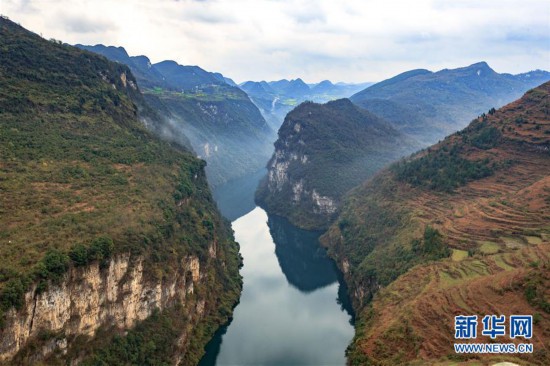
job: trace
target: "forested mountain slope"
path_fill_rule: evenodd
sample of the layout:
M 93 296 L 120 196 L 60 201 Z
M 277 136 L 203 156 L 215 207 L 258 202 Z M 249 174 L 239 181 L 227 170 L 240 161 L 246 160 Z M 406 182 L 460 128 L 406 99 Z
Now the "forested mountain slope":
M 152 64 L 146 56 L 129 56 L 124 48 L 100 45 L 90 46 L 76 45 L 78 47 L 101 54 L 110 59 L 128 65 L 134 74 L 148 104 L 165 119 L 162 131 L 165 138 L 179 142 L 188 138 L 195 152 L 208 163 L 206 170 L 209 181 L 212 187 L 257 171 L 262 168 L 272 152 L 272 143 L 275 138 L 275 132 L 269 127 L 258 109 L 244 92 L 220 74 L 208 72 L 197 66 L 185 66 L 169 60 Z
M 415 150 L 419 145 L 398 132 L 385 121 L 354 105 L 347 98 L 321 104 L 309 102 L 303 103 L 288 114 L 279 131 L 279 137 L 275 144 L 275 152 L 268 165 L 267 177 L 261 183 L 256 195 L 257 201 L 271 213 L 286 217 L 295 225 L 306 228 L 326 228 L 337 214 L 342 197 L 349 190 L 371 176 L 385 165 Z
M 227 320 L 240 291 L 238 246 L 234 241 L 229 224 L 222 219 L 211 197 L 204 172 L 204 163 L 178 145 L 172 145 L 154 136 L 142 123 L 141 112 L 148 109 L 129 67 L 54 40 L 48 41 L 4 18 L 0 19 L 0 178 L 0 363 L 26 365 L 43 363 L 54 366 L 78 361 L 82 364 L 195 364 L 203 351 L 203 347 L 218 324 Z M 159 122 L 150 113 L 147 119 Z
M 538 70 L 516 75 L 497 73 L 483 61 L 469 66 L 455 69 L 446 69 L 436 72 L 425 70 L 412 70 L 373 85 L 350 97 L 352 102 L 393 123 L 395 128 L 413 137 L 427 146 L 437 142 L 452 133 L 465 127 L 475 117 L 492 108 L 497 108 L 517 99 L 528 90 L 550 80 L 550 72 Z
M 433 146 L 380 172 L 376 177 L 354 190 L 346 200 L 338 219 L 321 240 L 342 269 L 351 289 L 358 320 L 355 339 L 349 351 L 349 359 L 352 364 L 446 364 L 459 361 L 488 364 L 490 360 L 508 360 L 523 364 L 546 365 L 550 363 L 548 348 L 550 321 L 549 285 L 550 259 L 550 82 L 527 92 L 521 99 L 498 110 L 493 109 L 471 122 L 468 127 Z M 459 355 L 454 352 L 454 315 L 496 315 L 531 314 L 535 322 L 532 341 L 535 353 L 522 355 Z M 521 342 L 525 339 L 512 340 L 507 336 L 498 338 L 497 342 Z M 489 337 L 478 337 L 477 342 L 490 342 Z

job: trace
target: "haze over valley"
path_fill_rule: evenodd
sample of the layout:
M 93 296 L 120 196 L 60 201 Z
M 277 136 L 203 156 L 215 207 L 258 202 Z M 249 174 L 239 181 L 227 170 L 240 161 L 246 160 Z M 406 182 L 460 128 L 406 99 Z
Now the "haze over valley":
M 4 0 L 0 10 L 0 365 L 485 365 L 550 365 L 550 5 L 539 0 L 486 2 L 404 1 L 213 0 L 88 2 Z

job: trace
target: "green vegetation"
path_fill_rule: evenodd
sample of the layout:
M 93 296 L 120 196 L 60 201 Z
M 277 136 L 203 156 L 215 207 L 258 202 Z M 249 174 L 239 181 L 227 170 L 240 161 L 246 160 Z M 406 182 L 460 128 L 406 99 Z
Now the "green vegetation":
M 375 282 L 385 286 L 392 282 L 398 277 L 412 267 L 416 265 L 449 257 L 452 253 L 444 241 L 439 231 L 427 226 L 424 231 L 423 237 L 411 240 L 410 246 L 400 245 L 391 245 L 385 248 L 376 248 L 363 259 L 359 265 L 357 275 L 364 276 Z
M 283 100 L 280 102 L 284 105 L 291 106 L 293 107 L 297 105 L 298 104 L 298 100 L 294 98 L 288 98 Z
M 542 243 L 542 241 L 541 237 L 537 236 L 525 236 L 525 238 L 529 244 L 537 245 Z
M 378 175 L 367 185 L 352 191 L 346 201 L 339 219 L 321 239 L 329 248 L 329 253 L 337 258 L 347 258 L 350 270 L 350 277 L 355 285 L 362 287 L 366 294 L 364 301 L 369 301 L 379 285 L 386 286 L 408 270 L 416 265 L 449 257 L 452 253 L 445 240 L 439 231 L 414 219 L 413 211 L 388 198 L 401 195 L 396 182 L 391 179 L 391 175 L 387 173 Z
M 453 146 L 449 151 L 444 147 L 434 152 L 412 160 L 400 162 L 393 165 L 392 169 L 399 181 L 410 183 L 414 186 L 425 187 L 432 190 L 447 192 L 451 192 L 471 181 L 487 177 L 494 173 L 494 164 L 490 164 L 489 159 L 473 161 L 464 158 L 460 156 L 458 147 Z
M 548 300 L 548 272 L 546 237 L 541 231 L 544 225 L 532 218 L 547 217 L 546 190 L 539 185 L 547 178 L 545 145 L 534 145 L 529 134 L 539 130 L 517 126 L 514 122 L 519 112 L 530 118 L 522 124 L 543 124 L 547 121 L 549 84 L 545 83 L 537 93 L 530 92 L 523 98 L 498 111 L 492 109 L 465 129 L 448 137 L 444 141 L 386 169 L 348 194 L 337 220 L 320 239 L 346 274 L 346 279 L 354 295 L 354 308 L 358 316 L 355 338 L 347 353 L 349 364 L 421 364 L 443 360 L 449 351 L 438 344 L 447 344 L 447 323 L 432 326 L 425 320 L 440 317 L 434 311 L 449 309 L 481 309 L 475 300 L 482 291 L 488 295 L 484 307 L 498 303 L 490 298 L 504 296 L 504 290 L 494 290 L 498 283 L 511 283 L 523 278 L 505 291 L 514 291 L 515 304 L 498 304 L 504 308 L 524 308 L 527 304 L 537 309 L 539 323 L 547 326 Z M 410 342 L 418 328 L 429 332 L 429 339 Z M 523 361 L 547 365 L 547 355 L 543 353 Z M 402 316 L 395 328 L 395 310 Z M 494 179 L 481 179 L 496 174 Z M 460 194 L 451 194 L 460 187 Z M 410 327 L 400 320 L 409 320 Z
M 69 256 L 72 260 L 76 266 L 81 266 L 85 265 L 94 261 L 102 261 L 110 257 L 114 249 L 114 244 L 111 238 L 107 237 L 99 237 L 92 241 L 91 245 L 87 249 L 83 244 L 78 244 L 71 249 Z
M 530 273 L 525 277 L 523 286 L 525 298 L 532 306 L 541 310 L 550 315 L 550 302 L 546 294 L 550 280 L 548 273 L 550 264 L 546 263 L 541 265 L 541 267 L 530 271 Z
M 492 148 L 498 145 L 499 141 L 501 137 L 501 133 L 496 127 L 492 126 L 486 126 L 482 128 L 477 134 L 472 137 L 471 144 L 476 147 L 484 150 Z
M 164 90 L 158 86 L 152 89 L 143 88 L 143 93 L 146 95 L 150 94 L 163 97 L 161 98 L 176 98 L 187 99 L 204 102 L 220 102 L 228 100 L 234 100 L 244 102 L 249 102 L 245 94 L 236 92 L 233 88 L 229 88 L 221 85 L 213 85 L 197 91 L 196 90 L 188 91 L 182 91 Z
M 41 281 L 45 281 L 52 280 L 53 282 L 57 282 L 61 280 L 62 275 L 69 269 L 69 257 L 64 253 L 54 249 L 49 249 L 46 253 L 42 260 L 37 265 L 35 268 L 36 277 L 40 278 Z M 39 283 L 39 288 L 41 287 Z
M 487 122 L 487 115 L 483 114 L 481 118 L 473 120 L 467 128 L 457 133 L 461 137 L 463 144 L 473 146 L 479 149 L 486 150 L 499 146 L 502 141 L 502 133 L 497 127 Z M 489 115 L 494 115 L 494 109 L 489 111 Z
M 484 254 L 494 254 L 498 252 L 500 248 L 500 246 L 496 243 L 495 242 L 483 241 L 484 242 L 480 242 L 481 246 L 479 247 L 479 251 Z
M 408 134 L 427 146 L 433 144 L 467 125 L 475 117 L 487 111 L 490 116 L 495 113 L 495 103 L 505 104 L 518 98 L 527 91 L 548 80 L 548 71 L 532 72 L 528 78 L 523 75 L 512 76 L 507 74 L 500 74 L 491 69 L 484 61 L 469 66 L 432 72 L 427 70 L 411 70 L 376 84 L 350 97 L 352 102 L 393 123 L 399 130 Z M 493 139 L 496 135 L 486 136 Z
M 169 365 L 173 364 L 174 355 L 178 353 L 177 347 L 174 341 L 188 325 L 190 319 L 186 316 L 181 316 L 186 312 L 180 304 L 163 312 L 157 310 L 147 319 L 139 323 L 125 335 L 120 334 L 110 335 L 113 329 L 107 328 L 100 330 L 97 338 L 107 337 L 113 340 L 107 344 L 100 342 L 94 347 L 89 347 L 85 339 L 82 339 L 82 346 L 74 349 L 71 358 L 75 358 L 85 350 L 90 352 L 82 364 L 88 366 L 135 365 Z M 202 356 L 204 344 L 210 339 L 219 325 L 220 318 L 210 318 L 195 327 L 189 335 L 191 341 L 187 351 L 183 356 L 182 364 L 187 365 L 197 364 Z
M 438 230 L 434 229 L 430 226 L 426 226 L 423 237 L 423 240 L 417 239 L 413 240 L 412 245 L 412 250 L 415 254 L 423 256 L 429 260 L 436 260 L 450 256 L 451 251 L 448 247 L 444 242 L 442 236 Z
M 190 318 L 185 316 L 186 310 L 179 304 L 164 311 L 154 310 L 151 316 L 137 324 L 125 334 L 116 328 L 103 326 L 97 331 L 97 335 L 93 338 L 83 335 L 77 336 L 73 341 L 73 346 L 68 350 L 67 359 L 82 359 L 81 364 L 89 366 L 118 365 L 147 365 L 156 366 L 173 364 L 174 356 L 178 354 L 178 348 L 174 341 L 189 326 Z M 191 339 L 187 352 L 183 356 L 182 364 L 197 364 L 202 354 L 204 345 L 212 335 L 220 320 L 210 317 L 195 327 L 188 335 Z M 34 353 L 50 341 L 64 338 L 63 333 L 55 333 L 43 331 L 38 338 L 33 340 L 28 347 L 14 358 L 13 364 L 28 364 Z M 58 352 L 47 357 L 45 361 L 47 365 L 61 366 L 66 364 L 62 354 Z
M 269 212 L 289 218 L 293 224 L 307 228 L 326 228 L 335 215 L 320 212 L 310 196 L 314 189 L 318 195 L 330 197 L 337 207 L 346 192 L 375 174 L 382 167 L 415 149 L 416 144 L 397 132 L 385 121 L 355 106 L 347 98 L 321 105 L 310 102 L 305 102 L 288 114 L 279 131 L 279 138 L 275 144 L 276 153 L 268 165 L 273 171 L 272 163 L 287 164 L 288 182 L 281 187 L 281 191 L 271 189 L 267 181 L 261 183 L 256 196 L 258 202 L 265 206 Z M 309 192 L 309 195 L 303 194 L 298 202 L 294 202 L 295 195 L 293 185 L 303 182 L 303 190 Z
M 147 319 L 128 332 L 126 336 L 115 335 L 109 345 L 97 351 L 88 359 L 81 364 L 87 366 L 133 365 L 170 365 L 171 357 L 176 350 L 173 341 L 178 335 L 179 330 L 177 326 L 185 327 L 185 322 L 181 321 L 176 324 L 173 320 L 175 317 L 156 311 Z
M 120 62 L 128 66 L 134 74 L 148 104 L 164 118 L 156 125 L 160 134 L 191 148 L 202 158 L 208 162 L 206 171 L 210 185 L 214 187 L 233 179 L 255 172 L 264 167 L 272 151 L 272 143 L 275 133 L 269 127 L 258 109 L 240 88 L 227 84 L 221 75 L 208 72 L 196 66 L 187 66 L 179 65 L 173 61 L 165 61 L 151 65 L 145 56 L 130 57 L 123 48 L 108 47 L 101 45 L 80 47 L 101 54 L 112 60 Z
M 202 322 L 210 326 L 199 339 L 203 345 L 210 330 L 227 319 L 240 290 L 238 245 L 234 242 L 229 224 L 219 215 L 209 190 L 204 171 L 205 164 L 187 151 L 155 138 L 139 119 L 140 111 L 150 111 L 135 85 L 135 78 L 126 66 L 58 42 L 49 42 L 5 19 L 0 19 L 0 173 L 0 305 L 0 320 L 4 320 L 7 309 L 23 307 L 23 295 L 35 286 L 37 293 L 60 281 L 71 267 L 81 267 L 94 263 L 104 266 L 113 255 L 130 254 L 131 258 L 144 257 L 145 281 L 158 281 L 173 275 L 184 258 L 190 255 L 197 256 L 206 275 L 204 282 L 195 292 L 197 299 L 209 297 Z M 144 346 L 143 352 L 135 356 L 154 364 L 163 364 L 159 360 L 169 357 L 165 352 L 174 348 L 177 337 L 173 331 L 150 338 L 157 320 L 159 329 L 166 325 L 165 315 L 174 322 L 185 315 L 176 309 L 168 309 L 134 331 L 129 339 L 116 338 L 111 345 L 124 354 L 135 346 Z M 115 332 L 109 332 L 87 347 L 85 354 L 104 355 L 107 363 L 114 358 L 100 350 L 109 345 Z M 22 350 L 16 364 L 28 364 L 33 358 L 31 344 L 47 341 L 38 339 L 28 344 L 30 348 Z M 208 247 L 213 242 L 217 243 L 217 259 L 210 259 Z M 120 365 L 135 360 L 121 358 Z M 199 348 L 194 350 L 195 358 L 203 351 Z
M 469 255 L 468 251 L 455 249 L 452 249 L 452 254 L 451 256 L 453 261 L 461 261 L 467 258 Z
M 5 269 L 0 281 L 5 283 L 0 293 L 0 311 L 4 312 L 13 307 L 20 309 L 24 302 L 24 295 L 31 283 L 37 283 L 37 291 L 41 292 L 46 290 L 49 282 L 58 283 L 69 268 L 71 264 L 75 266 L 83 266 L 95 261 L 101 262 L 109 258 L 114 250 L 114 245 L 112 240 L 107 237 L 98 237 L 92 241 L 89 247 L 79 244 L 75 245 L 68 254 L 54 248 L 49 248 L 42 259 L 27 273 L 10 272 Z
M 9 276 L 7 281 L 4 279 L 4 285 L 0 294 L 0 302 L 1 306 L 0 311 L 0 315 L 4 314 L 6 310 L 10 309 L 12 307 L 19 309 L 23 306 L 24 302 L 23 295 L 30 283 L 30 282 L 26 277 L 20 276 Z

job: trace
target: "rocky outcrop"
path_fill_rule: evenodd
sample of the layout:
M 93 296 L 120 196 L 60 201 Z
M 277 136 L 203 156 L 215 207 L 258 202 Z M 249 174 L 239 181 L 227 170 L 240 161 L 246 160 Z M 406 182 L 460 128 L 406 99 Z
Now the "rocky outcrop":
M 0 361 L 9 360 L 32 339 L 44 331 L 62 334 L 50 345 L 43 348 L 42 357 L 56 350 L 65 352 L 70 345 L 68 341 L 72 336 L 85 335 L 92 337 L 100 326 L 115 326 L 121 329 L 131 328 L 136 322 L 146 319 L 156 309 L 162 310 L 177 303 L 182 304 L 188 313 L 190 319 L 199 320 L 204 312 L 204 299 L 189 298 L 195 287 L 203 281 L 204 272 L 197 256 L 189 256 L 180 261 L 178 271 L 168 278 L 157 280 L 149 280 L 144 271 L 144 258 L 124 254 L 112 258 L 104 268 L 97 262 L 85 267 L 70 269 L 59 284 L 50 284 L 46 291 L 40 293 L 35 286 L 25 294 L 24 306 L 18 311 L 11 309 L 6 315 L 0 343 Z M 216 245 L 210 245 L 209 254 L 215 258 Z
M 266 179 L 261 183 L 256 196 L 256 201 L 270 213 L 286 217 L 295 225 L 307 229 L 326 229 L 336 217 L 344 195 L 351 189 L 375 174 L 378 169 L 415 149 L 416 143 L 399 133 L 385 121 L 355 106 L 348 100 L 342 99 L 322 105 L 310 102 L 302 103 L 287 115 L 279 131 L 274 153 L 267 166 L 268 172 Z
M 267 190 L 269 195 L 273 196 L 280 195 L 285 196 L 287 192 L 291 192 L 291 197 L 289 205 L 295 209 L 306 206 L 311 207 L 310 212 L 323 218 L 323 220 L 328 220 L 337 212 L 337 200 L 327 195 L 321 195 L 310 181 L 301 176 L 293 175 L 288 169 L 295 171 L 300 170 L 305 166 L 310 163 L 307 155 L 303 153 L 294 151 L 289 142 L 286 140 L 280 143 L 285 148 L 280 148 L 276 149 L 272 158 L 268 164 L 267 183 Z M 301 130 L 301 126 L 298 122 L 292 130 L 294 134 L 299 134 Z M 304 146 L 303 140 L 299 140 L 300 147 Z
M 336 205 L 333 199 L 327 196 L 323 196 L 318 193 L 314 188 L 311 194 L 311 197 L 315 205 L 313 209 L 315 213 L 319 214 L 323 214 L 330 215 L 336 213 Z

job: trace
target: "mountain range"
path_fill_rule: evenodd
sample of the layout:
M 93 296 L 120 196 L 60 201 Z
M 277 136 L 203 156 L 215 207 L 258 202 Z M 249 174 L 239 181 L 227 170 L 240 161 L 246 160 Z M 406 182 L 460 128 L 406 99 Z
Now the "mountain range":
M 271 144 L 276 133 L 269 127 L 256 106 L 252 103 L 247 94 L 237 87 L 233 81 L 218 73 L 208 72 L 197 66 L 184 66 L 170 60 L 152 64 L 146 56 L 129 56 L 124 48 L 100 45 L 91 46 L 77 45 L 77 47 L 103 55 L 109 59 L 127 65 L 136 76 L 137 83 L 143 92 L 144 98 L 163 118 L 164 123 L 159 132 L 164 138 L 179 141 L 188 140 L 194 151 L 208 163 L 206 170 L 209 182 L 214 187 L 229 181 L 257 171 L 263 168 L 272 151 Z
M 355 340 L 347 351 L 350 364 L 444 364 L 457 362 L 490 364 L 504 360 L 519 364 L 548 365 L 550 356 L 545 350 L 550 326 L 548 292 L 550 281 L 550 199 L 550 120 L 549 116 L 550 81 L 529 91 L 520 99 L 497 110 L 493 109 L 475 119 L 464 129 L 449 136 L 439 143 L 394 164 L 353 190 L 346 198 L 338 218 L 321 239 L 345 275 L 358 317 Z M 453 352 L 454 334 L 453 330 L 454 316 L 466 314 L 532 314 L 537 335 L 530 340 L 537 351 L 526 355 L 460 354 Z M 478 337 L 477 342 L 489 341 L 488 337 Z M 519 342 L 507 337 L 506 342 Z
M 495 73 L 484 61 L 464 68 L 434 72 L 423 70 L 412 70 L 368 87 L 348 98 L 321 105 L 309 102 L 303 103 L 288 113 L 280 129 L 273 156 L 268 164 L 267 178 L 261 183 L 256 196 L 257 201 L 269 212 L 286 217 L 294 224 L 303 228 L 322 229 L 335 218 L 342 198 L 349 190 L 374 174 L 385 165 L 403 156 L 442 138 L 464 126 L 466 119 L 471 119 L 511 100 L 525 91 L 531 86 L 550 79 L 550 73 L 538 70 L 516 75 Z M 254 95 L 304 95 L 308 90 L 302 79 L 273 82 L 247 83 L 240 86 Z M 329 90 L 335 85 L 326 81 L 309 88 L 310 92 Z M 454 184 L 449 180 L 431 182 L 448 190 L 454 188 Z M 368 115 L 369 123 L 356 123 Z
M 356 314 L 356 335 L 346 352 L 349 365 L 487 364 L 500 361 L 539 365 L 550 365 L 548 349 L 550 268 L 550 73 L 538 70 L 516 75 L 496 73 L 484 62 L 453 70 L 412 70 L 376 84 L 306 83 L 301 79 L 237 83 L 226 76 L 168 60 L 153 64 L 147 56 L 129 56 L 124 47 L 71 45 L 45 39 L 0 16 L 0 280 L 0 364 L 102 365 L 137 364 L 197 364 L 215 330 L 229 320 L 243 286 L 239 270 L 243 263 L 229 223 L 221 216 L 209 188 L 254 187 L 267 161 L 267 174 L 256 191 L 256 201 L 270 213 L 268 224 L 274 243 L 298 235 L 285 218 L 301 228 L 326 230 L 320 240 L 343 273 Z M 453 317 L 466 314 L 531 314 L 533 319 L 532 355 L 458 354 L 454 350 Z M 289 283 L 306 292 L 335 280 L 309 272 L 327 259 L 297 261 L 296 250 L 311 256 L 319 233 L 298 232 L 305 239 L 275 248 L 281 268 L 299 268 L 286 274 Z M 237 217 L 254 205 L 249 194 L 218 198 L 218 205 Z M 236 203 L 238 210 L 226 209 Z
M 347 97 L 363 89 L 372 83 L 349 84 L 341 83 L 333 84 L 329 79 L 316 84 L 306 84 L 301 78 L 290 80 L 284 79 L 270 82 L 262 81 L 258 82 L 254 81 L 247 81 L 238 86 L 245 91 L 260 110 L 265 118 L 271 126 L 273 130 L 277 131 L 281 125 L 287 113 L 302 102 L 307 100 L 319 103 L 324 103 L 329 101 Z
M 497 73 L 483 61 L 469 66 L 455 69 L 446 69 L 436 72 L 421 69 L 408 71 L 373 85 L 351 96 L 350 100 L 356 104 L 389 121 L 399 130 L 409 135 L 427 146 L 464 127 L 473 119 L 492 108 L 497 108 L 518 98 L 528 90 L 550 80 L 550 72 L 538 70 L 516 75 Z

